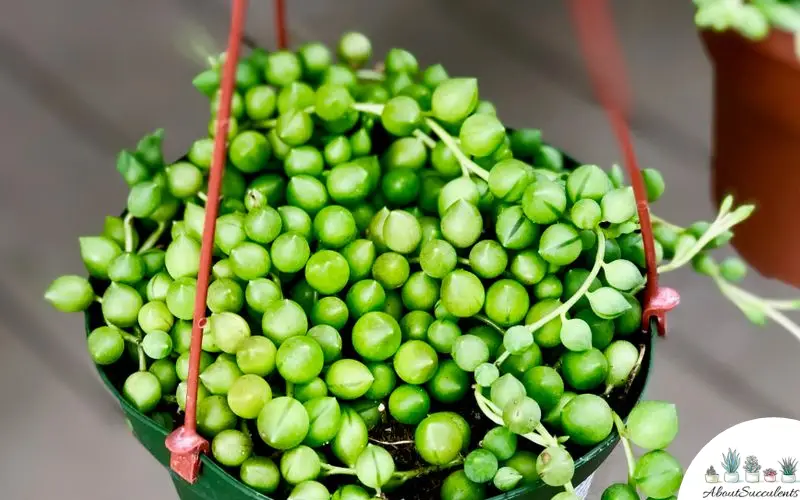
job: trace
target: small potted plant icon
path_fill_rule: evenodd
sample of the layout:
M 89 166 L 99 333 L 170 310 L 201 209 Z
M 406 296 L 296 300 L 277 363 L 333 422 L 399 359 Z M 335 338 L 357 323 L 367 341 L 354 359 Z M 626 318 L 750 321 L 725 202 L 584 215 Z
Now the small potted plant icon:
M 756 456 L 752 455 L 746 457 L 745 464 L 744 462 L 745 478 L 746 482 L 750 482 L 752 483 L 759 482 L 760 478 L 759 472 L 761 467 Z
M 769 468 L 764 470 L 764 478 L 766 482 L 775 482 L 777 477 L 777 472 L 775 469 Z
M 797 469 L 798 463 L 797 459 L 790 457 L 785 457 L 779 461 L 779 465 L 781 469 L 782 475 L 782 482 L 787 483 L 794 483 L 796 479 L 795 473 Z
M 719 476 L 714 467 L 710 466 L 707 470 L 706 472 L 705 479 L 707 483 L 718 483 L 719 481 Z
M 725 472 L 724 477 L 724 482 L 733 483 L 739 482 L 739 475 L 738 471 L 741 461 L 739 453 L 735 450 L 729 448 L 728 452 L 723 454 L 723 459 L 721 463 L 722 467 Z

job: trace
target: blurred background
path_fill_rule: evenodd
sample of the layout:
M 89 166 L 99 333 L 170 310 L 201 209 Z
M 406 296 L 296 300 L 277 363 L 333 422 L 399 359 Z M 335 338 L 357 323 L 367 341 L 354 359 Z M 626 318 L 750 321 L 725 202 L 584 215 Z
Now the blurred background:
M 173 499 L 169 478 L 131 436 L 112 397 L 102 387 L 85 352 L 83 318 L 56 313 L 41 300 L 44 288 L 57 274 L 82 272 L 76 237 L 101 232 L 104 215 L 120 212 L 127 189 L 114 167 L 115 154 L 155 128 L 165 127 L 167 157 L 180 155 L 193 140 L 206 132 L 208 101 L 191 87 L 191 77 L 202 69 L 200 59 L 190 56 L 188 34 L 201 26 L 222 51 L 228 20 L 228 0 L 28 0 L 9 4 L 0 20 L 0 141 L 5 173 L 0 186 L 1 269 L 0 279 L 0 497 L 15 500 Z M 376 56 L 396 45 L 410 50 L 426 65 L 441 61 L 452 74 L 478 76 L 482 97 L 493 101 L 507 125 L 541 127 L 547 140 L 580 160 L 608 167 L 620 157 L 602 110 L 594 102 L 564 5 L 554 0 L 488 2 L 481 0 L 293 0 L 289 2 L 290 41 L 295 45 L 310 39 L 333 43 L 344 30 L 360 30 L 372 38 Z M 659 342 L 647 397 L 677 402 L 682 431 L 672 447 L 685 466 L 714 435 L 739 421 L 766 416 L 799 418 L 800 404 L 793 391 L 800 372 L 800 344 L 781 328 L 753 326 L 721 296 L 711 281 L 685 270 L 664 277 L 664 282 L 680 291 L 683 303 L 669 316 L 670 337 Z M 654 209 L 660 216 L 682 225 L 713 216 L 708 174 L 712 74 L 694 27 L 692 2 L 669 0 L 616 0 L 613 5 L 636 96 L 632 124 L 641 165 L 661 169 L 668 183 L 667 194 Z M 274 39 L 271 1 L 252 0 L 247 33 L 270 49 Z M 624 480 L 624 459 L 617 455 L 597 475 L 590 498 L 599 498 L 604 483 Z M 794 291 L 752 276 L 746 286 L 765 296 L 789 296 Z

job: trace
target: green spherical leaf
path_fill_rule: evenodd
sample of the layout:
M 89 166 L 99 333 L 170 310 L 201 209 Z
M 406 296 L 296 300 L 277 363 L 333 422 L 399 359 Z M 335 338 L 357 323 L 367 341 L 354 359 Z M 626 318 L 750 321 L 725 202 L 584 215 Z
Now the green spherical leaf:
M 492 363 L 481 363 L 475 370 L 475 379 L 478 385 L 482 387 L 489 387 L 500 377 L 499 369 Z
M 542 234 L 539 244 L 539 255 L 546 261 L 551 264 L 559 266 L 565 266 L 574 262 L 580 255 L 583 248 L 580 236 L 576 229 L 568 224 L 558 223 L 547 227 Z
M 496 380 L 492 385 L 490 391 L 490 400 L 502 410 L 503 410 L 509 405 L 514 402 L 519 401 L 526 397 L 526 391 L 524 385 L 515 377 L 511 373 L 506 373 Z
M 527 326 L 517 325 L 508 329 L 505 334 L 503 340 L 503 344 L 506 350 L 512 354 L 520 354 L 526 351 L 534 342 L 533 335 Z
M 473 78 L 453 78 L 440 83 L 436 88 L 432 96 L 431 109 L 433 116 L 438 120 L 448 123 L 454 124 L 459 123 L 468 117 L 477 106 L 478 98 L 478 86 L 477 79 Z
M 574 202 L 583 199 L 588 199 L 596 201 L 600 201 L 605 194 L 613 187 L 611 181 L 606 173 L 601 168 L 596 165 L 583 165 L 578 167 L 569 174 L 566 184 L 566 188 L 570 199 Z
M 506 466 L 500 468 L 493 479 L 493 483 L 496 488 L 501 491 L 506 492 L 513 490 L 519 484 L 523 477 L 517 470 L 511 467 Z
M 663 194 L 665 190 L 665 182 L 663 176 L 658 170 L 648 168 L 641 171 L 647 194 L 648 202 L 652 203 L 658 200 Z
M 433 465 L 444 465 L 454 460 L 461 451 L 463 443 L 463 434 L 458 422 L 447 412 L 440 412 L 429 415 L 416 427 L 414 440 L 417 452 L 427 462 Z
M 467 154 L 478 157 L 484 157 L 489 155 L 499 147 L 505 137 L 505 128 L 501 122 L 494 116 L 483 114 L 474 114 L 465 120 L 460 130 L 459 136 L 461 149 Z
M 537 425 L 539 425 L 541 418 L 541 410 L 537 402 L 528 396 L 512 401 L 505 405 L 503 409 L 503 421 L 506 427 L 512 432 L 522 435 L 527 434 L 534 431 Z
M 583 319 L 569 319 L 562 322 L 560 337 L 561 342 L 568 350 L 579 352 L 589 350 L 592 346 L 592 332 L 590 327 Z
M 301 403 L 291 398 L 285 397 L 278 397 L 266 403 L 258 417 L 257 424 L 259 435 L 271 447 L 280 450 L 286 450 L 296 447 L 305 439 L 310 426 L 308 414 Z
M 666 499 L 676 494 L 683 478 L 683 470 L 679 462 L 671 455 L 665 451 L 658 450 L 647 453 L 639 458 L 636 464 L 633 480 L 638 488 L 644 495 L 656 499 Z
M 497 215 L 495 223 L 495 232 L 498 242 L 505 248 L 512 250 L 521 250 L 529 247 L 533 244 L 540 233 L 539 227 L 526 217 L 521 206 L 517 205 L 501 208 Z
M 623 259 L 619 259 L 603 265 L 606 280 L 609 285 L 618 290 L 625 291 L 629 291 L 644 284 L 644 277 L 636 265 L 629 261 Z
M 639 350 L 631 343 L 625 340 L 616 340 L 605 349 L 604 354 L 608 362 L 609 368 L 605 383 L 609 387 L 621 387 L 627 383 L 631 373 L 639 358 Z
M 659 450 L 667 448 L 678 433 L 678 419 L 676 405 L 663 401 L 643 401 L 636 405 L 629 415 L 626 424 L 629 439 L 639 447 L 649 450 Z
M 149 217 L 158 209 L 162 202 L 163 196 L 163 190 L 162 186 L 152 181 L 145 181 L 133 186 L 130 191 L 127 202 L 127 209 L 130 214 L 138 218 L 145 218 Z
M 326 486 L 316 481 L 305 481 L 295 486 L 287 498 L 287 500 L 330 500 L 330 493 Z
M 586 294 L 593 312 L 602 319 L 613 319 L 622 315 L 632 307 L 621 293 L 613 288 L 609 287 L 603 287 Z
M 119 244 L 109 237 L 103 236 L 93 236 L 79 238 L 80 252 L 83 263 L 90 275 L 102 279 L 108 279 L 108 270 L 111 264 L 123 251 Z
M 570 210 L 570 219 L 579 229 L 592 230 L 596 228 L 601 221 L 602 217 L 602 211 L 600 206 L 596 201 L 589 199 L 581 199 L 574 204 Z
M 559 184 L 539 174 L 532 184 L 528 185 L 523 194 L 521 204 L 525 214 L 532 222 L 539 224 L 551 224 L 557 221 L 565 211 L 567 203 L 567 198 L 564 188 Z
M 291 485 L 295 485 L 307 481 L 314 480 L 319 476 L 321 468 L 320 459 L 316 452 L 308 446 L 300 446 L 287 451 L 281 456 L 280 465 L 281 476 Z
M 372 52 L 371 42 L 365 35 L 355 32 L 347 32 L 339 40 L 337 53 L 342 60 L 355 67 L 362 65 L 370 59 Z
M 719 266 L 719 270 L 722 277 L 728 281 L 737 282 L 741 281 L 747 275 L 747 264 L 742 260 L 735 257 L 731 257 L 723 260 Z
M 71 275 L 62 276 L 53 281 L 46 291 L 44 295 L 45 300 L 52 304 L 59 311 L 68 313 L 84 311 L 91 305 L 95 298 L 95 294 L 89 281 L 81 276 Z
M 488 483 L 493 479 L 498 470 L 499 466 L 497 457 L 489 451 L 484 449 L 476 449 L 469 453 L 465 459 L 464 464 L 464 472 L 469 480 L 476 483 Z
M 472 273 L 461 269 L 457 269 L 448 274 L 442 281 L 441 290 L 441 299 L 442 303 L 447 310 L 454 315 L 461 318 L 467 318 L 479 313 L 483 307 L 486 297 L 486 293 L 480 279 Z
M 342 407 L 341 424 L 339 431 L 331 444 L 331 450 L 338 459 L 349 467 L 353 467 L 363 451 L 368 445 L 368 431 L 365 423 L 361 416 L 353 409 L 348 407 Z
M 490 354 L 488 346 L 481 338 L 474 335 L 461 335 L 453 344 L 451 354 L 454 360 L 461 369 L 468 372 L 472 372 L 479 366 L 489 360 Z
M 356 399 L 364 395 L 368 391 L 374 380 L 374 377 L 367 366 L 357 360 L 351 359 L 342 359 L 333 363 L 327 370 L 325 377 L 325 382 L 331 393 L 341 399 L 349 400 Z
M 559 446 L 549 446 L 538 456 L 536 464 L 537 472 L 539 476 L 545 484 L 552 486 L 563 486 L 572 480 L 575 470 L 573 459 L 567 450 Z
M 383 240 L 387 247 L 391 250 L 398 253 L 405 254 L 412 253 L 418 246 L 422 238 L 421 227 L 416 217 L 404 210 L 393 210 L 387 216 L 383 226 Z
M 632 187 L 624 187 L 612 190 L 605 194 L 600 202 L 603 215 L 603 220 L 615 224 L 620 224 L 632 218 L 636 213 L 636 203 Z
M 395 470 L 395 463 L 390 453 L 383 448 L 370 444 L 366 448 L 359 456 L 356 462 L 355 467 L 356 475 L 361 483 L 371 488 L 378 489 L 382 488 L 391 478 Z
M 455 249 L 449 242 L 439 239 L 433 239 L 423 244 L 420 254 L 420 265 L 423 271 L 430 276 L 437 279 L 443 278 L 449 273 L 454 270 L 457 264 L 457 254 Z
M 398 96 L 389 100 L 384 106 L 381 116 L 381 122 L 386 130 L 391 134 L 400 137 L 409 136 L 412 132 L 418 128 L 422 120 L 422 111 L 418 103 L 410 97 L 404 96 Z
M 611 485 L 602 492 L 601 500 L 640 500 L 640 497 L 636 490 L 626 483 L 617 483 Z

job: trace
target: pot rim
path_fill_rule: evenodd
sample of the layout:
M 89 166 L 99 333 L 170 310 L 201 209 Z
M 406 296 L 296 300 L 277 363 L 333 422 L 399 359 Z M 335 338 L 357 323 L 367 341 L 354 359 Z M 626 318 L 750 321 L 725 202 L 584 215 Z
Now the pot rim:
M 733 30 L 719 32 L 708 29 L 701 29 L 700 34 L 709 54 L 714 57 L 714 50 L 715 40 L 732 42 L 759 53 L 764 56 L 800 70 L 800 59 L 794 49 L 794 38 L 795 34 L 775 28 L 772 28 L 767 36 L 762 40 L 758 41 L 750 40 Z

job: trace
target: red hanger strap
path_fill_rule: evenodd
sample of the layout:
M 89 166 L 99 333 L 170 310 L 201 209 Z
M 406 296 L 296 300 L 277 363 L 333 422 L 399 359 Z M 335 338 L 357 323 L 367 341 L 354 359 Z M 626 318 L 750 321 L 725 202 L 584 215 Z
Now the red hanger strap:
M 282 50 L 288 48 L 288 32 L 286 20 L 286 9 L 285 0 L 274 0 L 275 23 L 277 43 L 277 47 Z
M 645 255 L 647 279 L 643 317 L 643 327 L 649 328 L 650 319 L 655 317 L 660 335 L 664 336 L 666 332 L 666 312 L 677 305 L 679 298 L 675 290 L 659 288 L 654 240 L 645 187 L 634 149 L 628 121 L 631 94 L 625 65 L 607 0 L 569 0 L 569 6 L 581 48 L 595 92 L 609 119 L 624 159 L 624 165 L 628 173 L 634 193 L 639 217 Z
M 166 446 L 171 453 L 170 465 L 173 471 L 188 482 L 194 483 L 199 476 L 200 454 L 208 451 L 208 442 L 196 432 L 197 396 L 202 340 L 202 330 L 206 322 L 206 302 L 211 269 L 216 220 L 218 214 L 220 193 L 226 158 L 226 140 L 228 133 L 231 108 L 231 99 L 234 91 L 237 65 L 239 60 L 247 6 L 247 0 L 233 0 L 231 21 L 226 55 L 221 82 L 221 95 L 215 130 L 213 154 L 209 177 L 204 228 L 201 245 L 201 251 L 194 308 L 194 317 L 191 340 L 184 424 L 169 435 L 166 440 Z

